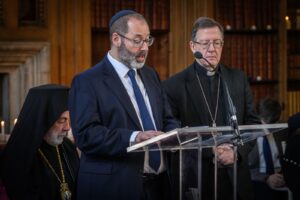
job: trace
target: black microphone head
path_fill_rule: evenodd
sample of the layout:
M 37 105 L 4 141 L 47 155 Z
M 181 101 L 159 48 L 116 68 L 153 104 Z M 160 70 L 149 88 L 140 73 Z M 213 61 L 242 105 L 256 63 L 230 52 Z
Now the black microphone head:
M 201 52 L 197 51 L 195 52 L 193 53 L 195 54 L 193 54 L 195 58 L 200 59 L 201 59 L 205 60 L 211 69 L 212 70 L 209 70 L 207 71 L 214 72 L 216 71 L 216 67 L 215 69 L 210 62 L 205 58 L 203 56 Z
M 200 51 L 195 51 L 197 52 L 194 52 L 194 57 L 198 59 L 202 59 L 203 57 L 202 53 L 198 52 Z

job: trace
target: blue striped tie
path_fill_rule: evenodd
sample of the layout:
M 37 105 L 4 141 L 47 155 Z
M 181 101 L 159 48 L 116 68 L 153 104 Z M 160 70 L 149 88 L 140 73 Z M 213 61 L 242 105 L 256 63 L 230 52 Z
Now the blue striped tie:
M 130 69 L 128 73 L 128 75 L 132 83 L 132 85 L 137 103 L 139 108 L 141 118 L 143 125 L 144 130 L 155 130 L 154 124 L 153 123 L 146 105 L 142 94 L 138 85 L 135 78 L 135 71 L 132 69 Z M 149 163 L 150 167 L 156 171 L 159 169 L 160 163 L 160 151 L 150 151 L 149 154 Z M 154 148 L 158 148 L 157 144 L 154 144 L 150 147 Z

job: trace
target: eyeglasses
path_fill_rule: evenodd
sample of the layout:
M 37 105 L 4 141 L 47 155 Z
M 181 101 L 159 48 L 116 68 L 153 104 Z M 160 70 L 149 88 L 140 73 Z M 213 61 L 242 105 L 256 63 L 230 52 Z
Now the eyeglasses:
M 124 38 L 130 41 L 131 43 L 132 41 L 133 46 L 139 48 L 141 48 L 145 42 L 148 45 L 146 46 L 151 46 L 153 43 L 155 38 L 151 36 L 150 35 L 148 39 L 144 39 L 144 40 L 138 38 L 134 39 L 127 38 L 127 37 L 119 33 L 117 34 Z
M 212 43 L 214 45 L 212 46 L 216 49 L 218 49 L 222 47 L 224 43 L 221 39 L 216 39 L 218 40 L 209 41 L 211 40 L 200 41 L 202 42 L 192 41 L 195 43 L 199 45 L 201 45 L 199 46 L 203 49 L 208 49 Z

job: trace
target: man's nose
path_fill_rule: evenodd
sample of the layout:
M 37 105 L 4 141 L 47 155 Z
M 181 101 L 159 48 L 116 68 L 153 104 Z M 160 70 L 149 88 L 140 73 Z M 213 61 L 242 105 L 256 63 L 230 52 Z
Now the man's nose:
M 141 50 L 148 51 L 149 50 L 149 46 L 148 46 L 147 42 L 144 41 L 142 45 Z
M 215 49 L 214 43 L 212 42 L 211 41 L 208 45 L 208 51 L 214 51 Z
M 69 131 L 71 128 L 70 122 L 68 119 L 64 124 L 63 130 L 64 129 L 65 131 Z

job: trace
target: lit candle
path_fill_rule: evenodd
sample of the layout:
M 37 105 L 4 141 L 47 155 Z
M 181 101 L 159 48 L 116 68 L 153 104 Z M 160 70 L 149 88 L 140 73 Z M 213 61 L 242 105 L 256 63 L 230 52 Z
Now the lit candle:
M 291 22 L 289 18 L 289 16 L 285 16 L 286 25 L 286 29 L 291 29 Z
M 3 121 L 1 121 L 1 133 L 4 134 L 5 134 L 5 122 Z
M 17 122 L 17 118 L 15 118 L 14 121 L 14 126 Z

